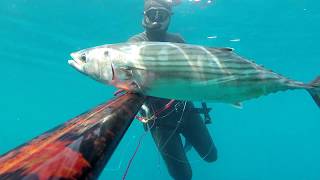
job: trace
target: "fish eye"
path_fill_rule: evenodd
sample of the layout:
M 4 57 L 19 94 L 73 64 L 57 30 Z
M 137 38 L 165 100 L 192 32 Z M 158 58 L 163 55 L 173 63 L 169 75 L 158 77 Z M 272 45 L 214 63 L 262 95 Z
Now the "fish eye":
M 109 55 L 109 51 L 107 49 L 104 53 L 105 56 L 108 56 Z
M 81 54 L 80 59 L 85 62 L 86 62 L 86 55 L 85 54 Z

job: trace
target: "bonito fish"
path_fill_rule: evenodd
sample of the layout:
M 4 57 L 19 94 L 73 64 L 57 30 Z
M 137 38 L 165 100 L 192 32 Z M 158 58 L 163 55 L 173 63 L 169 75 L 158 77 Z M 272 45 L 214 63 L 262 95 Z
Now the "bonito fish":
M 139 93 L 150 96 L 173 99 L 197 101 L 206 101 L 236 104 L 240 102 L 272 93 L 282 91 L 293 89 L 305 89 L 311 94 L 316 103 L 320 106 L 320 77 L 308 84 L 292 80 L 245 59 L 236 54 L 231 48 L 213 48 L 196 45 L 162 42 L 139 42 L 137 43 L 127 43 L 111 44 L 85 49 L 71 54 L 74 60 L 68 60 L 69 64 L 79 71 L 103 83 L 112 85 L 116 87 L 130 92 Z

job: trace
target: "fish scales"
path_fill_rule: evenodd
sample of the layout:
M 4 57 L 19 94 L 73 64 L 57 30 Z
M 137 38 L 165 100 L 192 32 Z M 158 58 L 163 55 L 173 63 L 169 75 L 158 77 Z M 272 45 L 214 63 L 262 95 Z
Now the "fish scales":
M 157 44 L 150 44 L 148 45 L 143 45 L 137 49 L 139 49 L 139 55 L 134 61 L 134 66 L 148 71 L 152 71 L 156 73 L 158 77 L 168 79 L 167 82 L 170 82 L 170 78 L 174 77 L 169 84 L 174 83 L 180 80 L 183 81 L 187 81 L 191 84 L 190 80 L 198 80 L 193 84 L 197 84 L 195 87 L 199 88 L 198 84 L 205 86 L 213 85 L 214 86 L 221 85 L 225 87 L 232 86 L 237 86 L 241 85 L 250 86 L 268 82 L 267 84 L 275 84 L 279 83 L 279 76 L 271 71 L 263 69 L 257 65 L 238 56 L 228 50 L 222 49 L 217 49 L 209 50 L 205 48 L 196 46 L 195 47 L 170 45 L 165 46 Z M 168 86 L 164 88 L 163 84 L 160 80 L 158 84 L 152 82 L 152 86 L 157 86 L 162 87 L 159 89 L 171 88 Z M 156 94 L 159 92 L 150 92 L 150 94 Z M 147 81 L 154 81 L 152 80 L 144 80 Z
M 194 79 L 197 80 L 203 80 L 207 81 L 211 79 L 228 76 L 238 76 L 242 81 L 246 78 L 250 81 L 256 79 L 256 80 L 263 77 L 270 79 L 270 75 L 276 75 L 270 71 L 263 71 L 255 64 L 251 62 L 241 60 L 242 58 L 231 53 L 223 49 L 218 49 L 208 50 L 204 48 L 196 46 L 197 47 L 183 46 L 175 46 L 169 45 L 167 46 L 150 44 L 146 46 L 144 45 L 139 48 L 139 57 L 136 61 L 135 66 L 150 71 L 161 71 L 161 74 L 169 76 L 175 75 L 178 78 L 186 80 Z M 218 63 L 212 61 L 213 52 L 215 52 L 214 58 L 217 58 Z M 265 76 L 261 76 L 261 73 L 266 73 Z
M 239 102 L 276 92 L 292 89 L 304 89 L 308 90 L 316 102 L 320 104 L 319 90 L 318 79 L 310 85 L 291 80 L 283 76 L 265 68 L 238 55 L 229 48 L 214 48 L 196 45 L 162 42 L 139 42 L 137 43 L 127 43 L 111 44 L 83 50 L 72 54 L 74 60 L 70 60 L 70 64 L 80 71 L 101 82 L 112 85 L 118 88 L 151 96 L 166 98 L 186 100 L 203 100 L 232 103 Z

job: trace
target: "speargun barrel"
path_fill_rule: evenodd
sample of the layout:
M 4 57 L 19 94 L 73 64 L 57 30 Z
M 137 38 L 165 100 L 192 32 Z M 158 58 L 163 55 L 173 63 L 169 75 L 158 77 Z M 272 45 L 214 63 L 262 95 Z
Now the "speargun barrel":
M 29 142 L 7 153 L 0 157 L 0 179 L 37 179 L 41 180 L 50 179 L 97 179 L 99 175 L 110 158 L 126 131 L 130 125 L 145 99 L 145 98 L 136 94 L 130 94 L 128 93 L 118 97 L 74 118 L 67 122 L 35 138 Z

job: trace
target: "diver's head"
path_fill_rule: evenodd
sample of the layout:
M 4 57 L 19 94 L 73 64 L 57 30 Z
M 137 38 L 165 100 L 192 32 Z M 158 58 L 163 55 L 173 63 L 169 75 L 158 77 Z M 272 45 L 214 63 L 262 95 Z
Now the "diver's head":
M 163 33 L 166 32 L 169 26 L 172 13 L 172 1 L 170 0 L 145 0 L 144 5 L 144 16 L 142 21 L 142 25 L 143 25 L 147 32 Z

